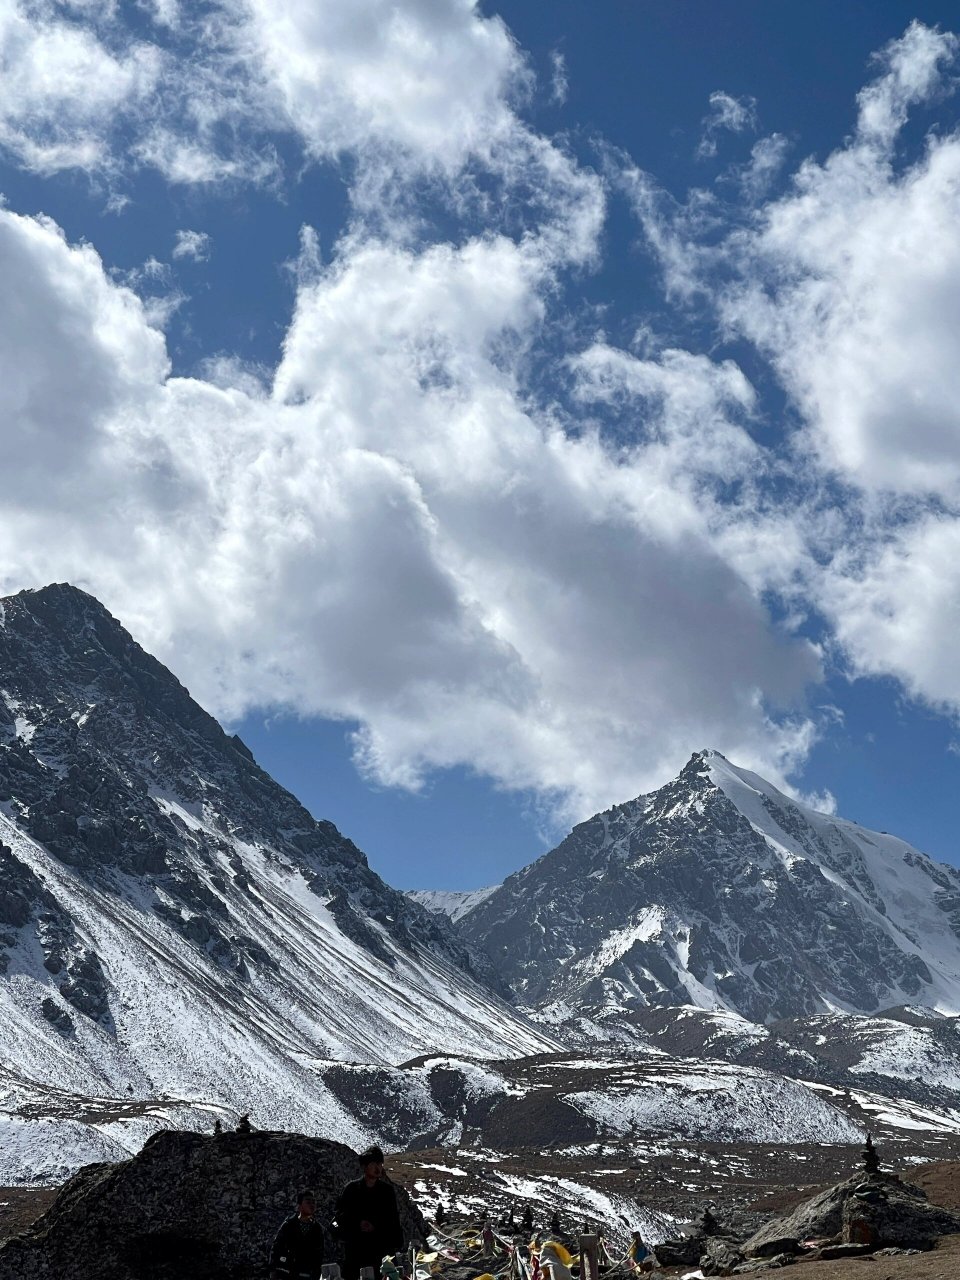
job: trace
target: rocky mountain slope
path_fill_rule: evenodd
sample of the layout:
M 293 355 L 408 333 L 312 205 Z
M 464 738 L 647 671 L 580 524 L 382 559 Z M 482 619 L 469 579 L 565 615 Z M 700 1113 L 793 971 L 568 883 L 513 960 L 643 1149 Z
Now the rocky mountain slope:
M 313 1130 L 356 1144 L 372 1134 L 348 1099 L 323 1082 L 330 1060 L 391 1063 L 435 1049 L 502 1058 L 552 1048 L 555 1044 L 492 993 L 495 977 L 444 921 L 381 882 L 360 851 L 329 822 L 318 821 L 256 765 L 242 741 L 228 737 L 166 669 L 142 650 L 96 600 L 73 587 L 55 586 L 0 601 L 0 1146 L 6 1162 L 50 1178 L 81 1161 L 123 1156 L 159 1125 L 211 1127 L 214 1116 L 249 1111 L 257 1124 Z
M 868 1013 L 899 1005 L 922 1005 L 955 1014 L 960 1010 L 960 870 L 935 863 L 900 839 L 815 812 L 713 751 L 695 754 L 674 782 L 582 823 L 556 848 L 519 872 L 460 917 L 457 926 L 463 938 L 483 948 L 523 1002 L 550 1023 L 603 1037 L 633 1024 L 651 1007 L 689 1005 L 728 1011 L 756 1023 L 836 1012 Z

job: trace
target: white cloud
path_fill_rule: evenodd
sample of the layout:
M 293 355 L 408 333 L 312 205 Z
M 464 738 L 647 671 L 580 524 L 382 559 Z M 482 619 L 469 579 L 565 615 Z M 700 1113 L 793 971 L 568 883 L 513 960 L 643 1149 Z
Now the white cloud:
M 227 6 L 236 19 L 232 35 L 255 78 L 314 156 L 332 158 L 343 152 L 399 147 L 428 167 L 459 168 L 470 153 L 481 153 L 515 127 L 509 100 L 525 88 L 526 72 L 518 49 L 500 18 L 481 17 L 473 0 L 408 0 L 400 6 L 389 0 L 356 0 L 348 5 L 289 0 L 280 7 L 269 0 L 247 0 Z
M 139 109 L 156 87 L 163 70 L 163 57 L 155 47 L 129 38 L 113 50 L 100 40 L 95 27 L 64 19 L 52 0 L 0 0 L 0 145 L 27 168 L 46 175 L 67 168 L 97 169 L 110 162 L 110 142 L 117 114 Z M 93 21 L 110 11 L 99 5 L 90 7 Z
M 813 649 L 773 628 L 757 596 L 713 547 L 710 449 L 693 480 L 671 464 L 668 442 L 717 437 L 750 452 L 737 419 L 750 410 L 750 389 L 736 368 L 672 353 L 622 369 L 617 393 L 652 421 L 648 440 L 625 452 L 587 430 L 577 439 L 525 404 L 518 367 L 541 325 L 553 261 L 543 244 L 491 236 L 414 252 L 386 243 L 347 239 L 315 280 L 303 283 L 272 392 L 224 368 L 213 381 L 168 378 L 164 345 L 135 296 L 106 279 L 92 250 L 67 246 L 54 226 L 0 212 L 0 261 L 10 300 L 0 323 L 4 417 L 20 424 L 4 480 L 28 509 L 0 521 L 0 556 L 6 588 L 67 577 L 93 589 L 219 713 L 236 715 L 255 703 L 360 719 L 359 758 L 380 780 L 412 786 L 429 767 L 466 763 L 511 786 L 533 786 L 577 816 L 656 783 L 701 742 L 782 777 L 810 746 L 811 724 L 789 714 L 819 670 Z M 613 394 L 615 354 L 593 348 L 582 362 L 583 396 Z M 54 332 L 54 349 L 36 339 Z
M 551 79 L 551 100 L 557 105 L 561 105 L 566 102 L 569 91 L 569 79 L 565 57 L 559 50 L 552 50 L 550 56 L 552 74 Z
M 780 174 L 785 163 L 790 146 L 789 140 L 781 134 L 773 134 L 758 140 L 751 150 L 750 163 L 734 169 L 734 174 L 749 201 L 756 201 L 765 197 Z
M 677 204 L 629 162 L 608 168 L 642 220 L 671 298 L 714 304 L 729 336 L 750 340 L 770 362 L 789 397 L 782 448 L 760 448 L 755 392 L 736 363 L 651 342 L 638 355 L 599 337 L 559 361 L 578 409 L 576 422 L 531 403 L 523 377 L 566 267 L 596 262 L 605 209 L 605 185 L 555 141 L 534 134 L 518 115 L 530 74 L 504 25 L 465 0 L 358 0 L 354 6 L 230 2 L 183 66 L 124 35 L 110 4 L 22 5 L 0 0 L 0 47 L 15 70 L 0 91 L 0 141 L 32 168 L 115 166 L 113 123 L 125 125 L 137 163 L 156 165 L 172 182 L 275 181 L 280 165 L 264 131 L 291 130 L 318 161 L 354 155 L 353 224 L 323 261 L 315 232 L 304 228 L 296 304 L 279 369 L 264 372 L 221 354 L 202 365 L 204 378 L 171 380 L 160 326 L 180 298 L 144 300 L 106 277 L 92 248 L 67 246 L 54 224 L 0 212 L 5 311 L 0 318 L 0 412 L 10 425 L 0 546 L 6 588 L 71 577 L 94 589 L 221 714 L 273 703 L 359 720 L 358 759 L 381 780 L 411 786 L 432 766 L 466 763 L 511 786 L 533 786 L 578 815 L 660 781 L 695 746 L 713 746 L 779 780 L 802 760 L 816 733 L 802 690 L 820 677 L 821 653 L 794 630 L 811 609 L 829 624 L 825 647 L 853 673 L 888 673 L 938 708 L 960 708 L 955 648 L 960 577 L 960 393 L 957 389 L 960 277 L 960 135 L 932 134 L 921 155 L 904 159 L 900 132 L 910 109 L 944 94 L 956 39 L 916 24 L 882 54 L 852 137 L 823 162 L 807 160 L 778 198 L 766 198 L 787 154 L 783 137 L 761 139 L 729 182 Z M 481 232 L 431 244 L 417 202 L 426 181 L 431 196 Z M 705 136 L 755 128 L 754 103 L 716 93 Z M 203 232 L 180 231 L 174 258 L 205 254 Z M 776 628 L 763 605 L 768 591 L 790 615 Z M 156 4 L 155 18 L 180 21 L 174 5 Z M 149 284 L 149 263 L 129 284 Z
M 876 57 L 883 73 L 859 94 L 858 135 L 863 142 L 883 148 L 889 147 L 906 121 L 909 108 L 928 99 L 943 89 L 943 72 L 956 56 L 959 41 L 955 35 L 913 21 L 902 37 L 892 42 Z
M 902 121 L 904 65 L 918 59 L 921 68 L 906 78 L 913 93 L 936 91 L 931 68 L 954 52 L 953 38 L 928 32 L 921 38 L 912 26 L 901 47 L 887 54 L 893 68 L 861 96 L 862 119 L 855 138 L 821 165 L 807 160 L 788 195 L 764 207 L 758 231 L 748 230 L 733 243 L 746 285 L 721 303 L 727 320 L 769 355 L 804 416 L 820 461 L 860 487 L 895 492 L 960 497 L 960 389 L 956 382 L 960 312 L 960 224 L 956 218 L 960 180 L 960 136 L 931 138 L 922 157 L 899 173 L 891 164 L 892 121 Z
M 119 6 L 100 2 L 62 4 L 54 0 L 0 0 L 0 144 L 24 166 L 44 174 L 67 168 L 120 171 L 131 164 L 152 165 L 173 183 L 268 182 L 276 179 L 280 162 L 271 135 L 294 133 L 310 158 L 333 160 L 350 151 L 374 168 L 412 166 L 438 174 L 454 174 L 472 157 L 486 158 L 509 143 L 519 127 L 513 108 L 528 92 L 533 80 L 503 21 L 481 16 L 472 0 L 355 0 L 349 6 L 293 0 L 279 6 L 260 0 L 224 0 L 206 12 L 186 11 L 174 0 L 140 0 L 153 21 L 152 42 L 134 34 Z M 165 50 L 172 34 L 179 40 L 173 53 Z
M 211 238 L 208 233 L 182 229 L 177 232 L 174 246 L 172 250 L 172 258 L 177 259 L 186 258 L 199 262 L 206 261 L 209 257 Z
M 914 24 L 877 57 L 878 75 L 858 96 L 859 116 L 854 135 L 824 161 L 805 160 L 784 194 L 746 213 L 728 211 L 742 225 L 724 238 L 716 235 L 719 207 L 696 192 L 686 205 L 672 204 L 647 176 L 626 169 L 623 180 L 674 293 L 688 298 L 698 294 L 714 302 L 731 336 L 749 338 L 771 362 L 789 397 L 789 435 L 783 460 L 793 465 L 781 537 L 773 537 L 766 515 L 726 521 L 717 531 L 718 545 L 758 591 L 766 582 L 802 610 L 817 610 L 829 625 L 829 647 L 851 675 L 894 675 L 910 694 L 954 715 L 960 707 L 960 679 L 955 656 L 960 587 L 960 389 L 956 377 L 960 347 L 960 131 L 931 132 L 919 152 L 900 145 L 909 109 L 943 99 L 960 47 L 955 36 Z M 748 181 L 747 195 L 763 194 Z
M 857 541 L 850 552 L 837 555 L 818 579 L 822 606 L 855 673 L 894 675 L 910 694 L 954 715 L 960 710 L 960 667 L 957 662 L 957 637 L 960 626 L 960 518 L 930 513 L 905 525 L 886 530 L 871 542 Z
M 715 362 L 704 356 L 677 349 L 666 349 L 655 359 L 641 359 L 599 341 L 569 361 L 577 379 L 575 393 L 584 402 L 602 403 L 628 410 L 632 419 L 630 437 L 645 439 L 647 466 L 656 454 L 674 474 L 674 483 L 691 482 L 703 476 L 730 482 L 763 463 L 761 452 L 740 424 L 751 415 L 756 399 L 755 391 L 734 361 Z
M 179 0 L 138 0 L 139 4 L 150 16 L 157 25 L 174 30 L 178 29 L 181 23 L 181 9 Z
M 721 90 L 711 92 L 709 100 L 710 110 L 703 120 L 704 130 L 697 148 L 697 156 L 702 159 L 715 157 L 718 150 L 718 134 L 723 130 L 736 133 L 757 129 L 756 100 L 748 96 L 737 98 Z

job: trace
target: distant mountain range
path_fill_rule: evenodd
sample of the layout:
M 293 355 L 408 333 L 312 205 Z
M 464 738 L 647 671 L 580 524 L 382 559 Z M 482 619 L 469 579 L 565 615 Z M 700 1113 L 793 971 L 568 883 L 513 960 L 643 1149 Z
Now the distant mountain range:
M 469 1147 L 478 1178 L 499 1151 L 553 1151 L 567 1163 L 601 1150 L 628 1153 L 644 1143 L 856 1143 L 868 1123 L 918 1151 L 960 1144 L 960 876 L 901 841 L 807 809 L 714 752 L 699 752 L 668 785 L 580 824 L 557 848 L 498 886 L 469 893 L 397 892 L 372 873 L 362 853 L 329 822 L 313 820 L 90 595 L 62 584 L 0 600 L 0 1181 L 56 1181 L 85 1161 L 122 1157 L 159 1127 L 208 1128 L 248 1111 L 255 1124 L 321 1133 L 358 1146 L 374 1137 L 392 1148 Z M 598 1191 L 567 1176 L 522 1192 L 588 1210 Z M 519 1193 L 505 1173 L 497 1198 Z

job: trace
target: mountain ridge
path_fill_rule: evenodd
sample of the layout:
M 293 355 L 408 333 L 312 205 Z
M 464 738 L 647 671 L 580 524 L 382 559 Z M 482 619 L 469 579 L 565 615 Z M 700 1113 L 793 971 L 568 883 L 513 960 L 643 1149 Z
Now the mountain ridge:
M 557 1042 L 501 1000 L 488 985 L 489 966 L 442 921 L 382 882 L 353 843 L 330 822 L 316 820 L 192 699 L 177 679 L 142 649 L 93 597 L 63 584 L 3 599 L 0 628 L 0 1139 L 8 1152 L 30 1149 L 34 1168 L 57 1168 L 57 1139 L 94 1159 L 115 1158 L 160 1125 L 209 1127 L 213 1118 L 248 1111 L 257 1124 L 296 1128 L 308 1123 L 356 1145 L 378 1136 L 359 1102 L 331 1089 L 323 1075 L 333 1060 L 392 1063 L 438 1048 L 494 1058 L 553 1049 Z M 85 1114 L 109 1117 L 91 1130 L 74 1118 Z M 57 1124 L 29 1125 L 26 1116 L 45 1115 Z M 33 1148 L 49 1138 L 49 1153 Z
M 663 1004 L 727 1009 L 756 1022 L 835 1011 L 873 1013 L 886 1006 L 918 1003 L 956 1014 L 960 1005 L 960 870 L 934 862 L 903 841 L 806 808 L 749 771 L 738 769 L 716 751 L 695 752 L 675 780 L 580 823 L 557 847 L 514 875 L 456 922 L 461 935 L 486 950 L 524 1004 L 558 1026 L 583 1017 L 597 1026 L 630 1021 L 630 1011 Z

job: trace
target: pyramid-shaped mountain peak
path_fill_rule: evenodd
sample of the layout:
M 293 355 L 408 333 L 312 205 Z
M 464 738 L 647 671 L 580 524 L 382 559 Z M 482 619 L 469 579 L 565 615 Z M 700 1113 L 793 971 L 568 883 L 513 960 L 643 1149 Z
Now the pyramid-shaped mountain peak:
M 843 1009 L 866 1013 L 901 1004 L 925 1005 L 953 1013 L 960 1009 L 960 871 L 934 862 L 904 842 L 804 807 L 749 770 L 741 769 L 714 750 L 695 752 L 676 778 L 653 792 L 580 823 L 556 848 L 508 880 L 458 921 L 458 928 L 475 944 L 485 947 L 526 1003 L 607 1025 L 639 1019 L 650 1007 L 689 1005 L 727 1011 L 760 1022 Z

